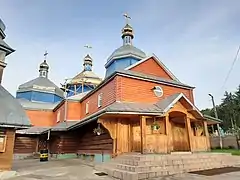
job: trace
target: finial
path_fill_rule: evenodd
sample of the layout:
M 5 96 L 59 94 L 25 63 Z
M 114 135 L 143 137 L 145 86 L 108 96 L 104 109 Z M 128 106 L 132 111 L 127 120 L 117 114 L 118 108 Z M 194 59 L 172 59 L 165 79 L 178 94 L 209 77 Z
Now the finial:
M 92 46 L 87 44 L 83 46 L 85 47 L 84 48 L 88 49 L 87 50 L 87 54 L 89 54 L 90 49 L 92 49 Z
M 45 51 L 44 56 L 44 61 L 46 61 L 48 53 L 49 52 Z
M 128 24 L 130 19 L 132 18 L 126 13 L 122 15 L 124 16 L 126 20 L 126 24 Z

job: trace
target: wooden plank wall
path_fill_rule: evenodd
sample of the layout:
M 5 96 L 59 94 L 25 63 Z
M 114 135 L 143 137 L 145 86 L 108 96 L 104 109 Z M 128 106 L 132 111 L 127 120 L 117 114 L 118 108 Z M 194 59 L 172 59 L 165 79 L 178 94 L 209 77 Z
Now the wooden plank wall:
M 61 136 L 59 143 L 59 149 L 61 153 L 76 153 L 78 148 L 79 140 L 82 137 L 79 137 L 79 132 L 77 131 L 70 131 L 72 132 L 67 132 L 62 135 Z M 57 142 L 56 144 L 58 144 Z
M 208 137 L 204 136 L 193 136 L 192 141 L 192 149 L 193 147 L 192 151 L 207 151 L 209 149 L 208 144 Z
M 101 127 L 104 131 L 104 133 L 99 136 L 93 133 L 93 129 L 97 127 L 97 123 L 95 122 L 87 125 L 83 128 L 81 128 L 82 133 L 80 134 L 82 135 L 77 138 L 80 140 L 78 146 L 78 153 L 81 154 L 112 154 L 113 152 L 113 140 L 110 136 L 109 132 L 102 126 Z
M 16 134 L 15 142 L 14 147 L 14 153 L 22 154 L 23 153 L 33 153 L 37 151 L 37 141 L 38 141 L 37 137 L 24 135 L 18 134 Z
M 7 139 L 5 152 L 0 153 L 0 171 L 3 170 L 11 170 L 12 166 L 13 152 L 14 147 L 15 131 L 14 129 L 5 129 L 6 131 Z

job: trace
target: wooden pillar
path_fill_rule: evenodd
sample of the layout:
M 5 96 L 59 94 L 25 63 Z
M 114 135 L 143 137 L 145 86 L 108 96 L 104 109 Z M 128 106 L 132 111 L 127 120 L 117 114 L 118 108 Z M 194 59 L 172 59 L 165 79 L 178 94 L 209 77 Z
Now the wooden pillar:
M 128 134 L 129 138 L 128 145 L 129 150 L 127 151 L 131 152 L 132 150 L 132 144 L 133 140 L 132 129 L 131 119 L 128 119 L 129 124 L 128 125 Z
M 165 124 L 166 128 L 164 129 L 166 129 L 167 141 L 167 153 L 171 153 L 171 152 L 173 148 L 172 148 L 173 146 L 172 141 L 173 143 L 172 138 L 172 131 L 170 122 L 169 118 L 169 114 L 166 114 L 165 117 Z
M 140 125 L 141 139 L 141 154 L 145 154 L 144 153 L 146 149 L 146 117 L 142 116 L 140 116 Z
M 38 153 L 39 151 L 39 137 L 37 137 L 36 140 L 36 147 L 35 152 Z
M 193 144 L 192 146 L 193 140 L 193 136 L 191 127 L 191 123 L 190 119 L 186 114 L 185 119 L 186 119 L 185 122 L 186 127 L 188 135 L 189 142 L 189 146 L 191 153 L 193 150 Z
M 119 118 L 117 118 L 117 122 L 116 133 L 116 155 L 120 154 L 121 150 L 120 152 L 120 135 L 121 137 L 120 131 L 121 133 L 120 128 L 120 122 Z
M 206 137 L 206 143 L 207 141 L 206 145 L 207 145 L 206 149 L 208 150 L 212 149 L 210 147 L 210 139 L 207 125 L 207 121 L 203 121 L 204 131 L 205 133 L 204 134 Z

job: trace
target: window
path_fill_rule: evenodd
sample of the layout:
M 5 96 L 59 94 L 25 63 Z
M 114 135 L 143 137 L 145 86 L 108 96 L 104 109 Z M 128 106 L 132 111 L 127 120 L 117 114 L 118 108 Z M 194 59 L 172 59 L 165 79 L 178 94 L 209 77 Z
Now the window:
M 7 136 L 5 135 L 0 135 L 0 153 L 1 153 L 5 152 L 6 146 Z
M 61 113 L 62 112 L 58 111 L 57 116 L 57 123 L 61 121 L 60 120 Z
M 153 88 L 154 94 L 158 97 L 162 97 L 163 95 L 163 90 L 160 86 L 156 86 Z
M 101 107 L 102 105 L 102 94 L 101 92 L 98 96 L 98 107 Z
M 86 104 L 86 114 L 90 113 L 89 112 L 89 100 Z

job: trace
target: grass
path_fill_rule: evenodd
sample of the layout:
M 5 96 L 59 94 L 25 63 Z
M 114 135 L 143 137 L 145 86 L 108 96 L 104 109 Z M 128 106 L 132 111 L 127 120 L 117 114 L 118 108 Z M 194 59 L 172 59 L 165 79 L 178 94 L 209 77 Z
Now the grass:
M 214 149 L 210 151 L 212 152 L 225 153 L 232 153 L 230 154 L 235 155 L 240 156 L 240 150 L 232 149 Z

